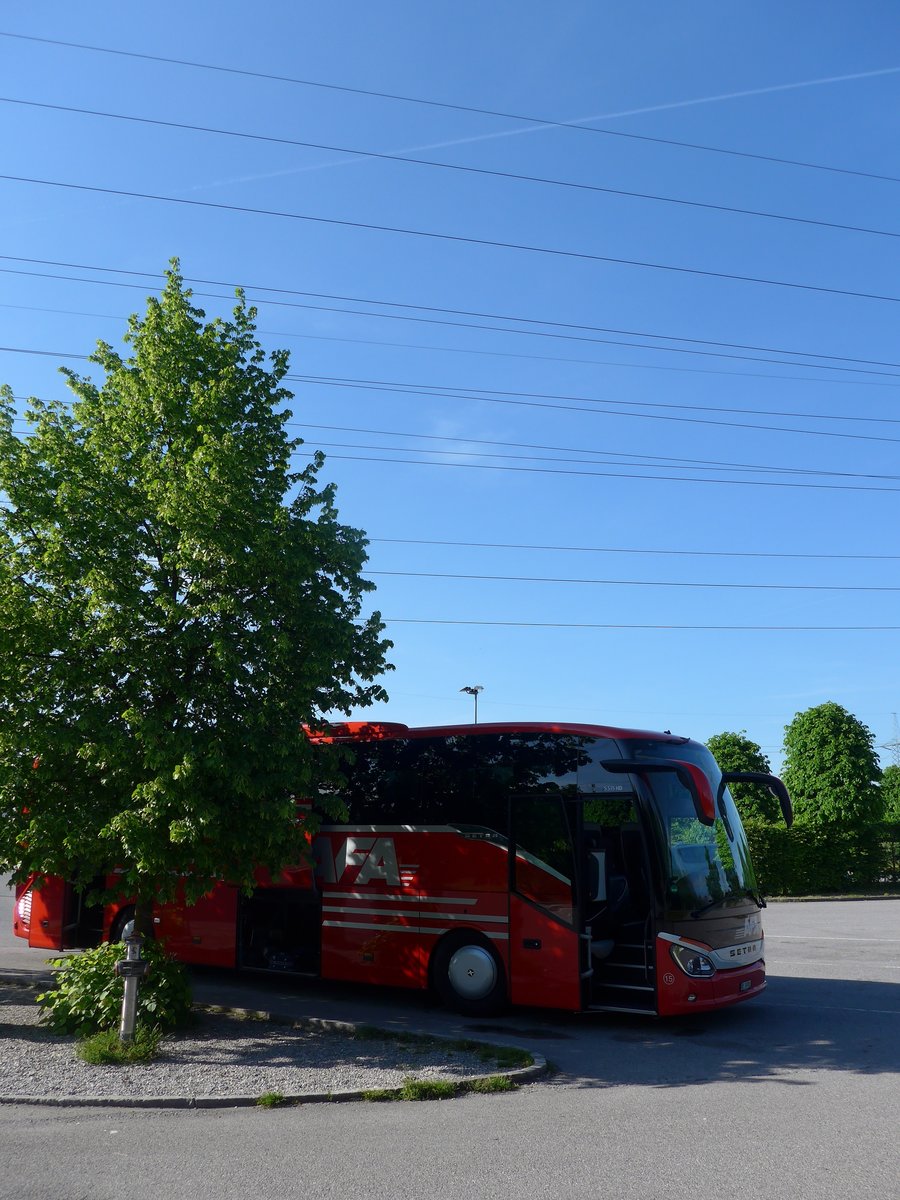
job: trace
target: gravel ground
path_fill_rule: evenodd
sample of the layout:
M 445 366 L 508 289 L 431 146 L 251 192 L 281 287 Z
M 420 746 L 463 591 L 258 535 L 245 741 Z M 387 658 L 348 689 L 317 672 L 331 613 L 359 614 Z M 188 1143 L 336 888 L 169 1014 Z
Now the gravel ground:
M 257 1097 L 269 1092 L 293 1096 L 400 1087 L 406 1079 L 458 1081 L 492 1073 L 496 1068 L 471 1051 L 451 1048 L 447 1043 L 409 1043 L 375 1036 L 353 1037 L 349 1030 L 329 1030 L 308 1025 L 296 1026 L 201 1013 L 196 1028 L 163 1038 L 158 1058 L 146 1064 L 91 1065 L 76 1057 L 74 1037 L 54 1034 L 39 1024 L 33 991 L 0 986 L 0 1098 L 165 1098 Z

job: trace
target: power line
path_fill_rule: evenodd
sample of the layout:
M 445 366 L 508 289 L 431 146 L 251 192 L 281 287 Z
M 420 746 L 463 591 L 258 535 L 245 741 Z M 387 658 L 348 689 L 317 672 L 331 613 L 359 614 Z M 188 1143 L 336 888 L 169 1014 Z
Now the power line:
M 900 368 L 900 362 L 875 360 L 808 351 L 655 333 L 644 330 L 630 330 L 498 313 L 414 304 L 377 298 L 316 292 L 185 276 L 185 283 L 268 292 L 274 294 L 405 309 L 411 312 L 427 312 L 528 325 L 541 325 L 550 330 L 569 330 L 584 333 L 604 333 L 627 337 L 643 337 L 659 341 L 677 341 L 689 346 L 710 346 L 725 350 L 746 350 L 762 354 L 781 354 L 820 359 L 821 363 L 781 363 L 777 360 L 752 358 L 667 346 L 658 348 L 673 353 L 685 353 L 755 362 L 776 362 L 780 365 L 801 366 L 818 369 L 840 369 L 822 365 L 829 363 L 848 363 L 868 367 Z M 0 261 L 10 261 L 111 274 L 137 276 L 153 280 L 161 280 L 160 272 L 146 272 L 94 265 L 23 257 L 0 254 Z M 283 304 L 273 300 L 258 298 L 253 303 L 317 311 L 340 312 L 390 319 L 390 314 L 359 313 L 341 309 L 322 309 L 317 306 Z M 522 332 L 514 330 L 497 330 L 489 326 L 470 326 L 456 322 L 428 321 L 432 324 L 497 332 Z M 606 339 L 566 338 L 643 349 L 655 348 L 631 342 L 611 342 Z M 526 330 L 532 336 L 553 337 L 553 333 L 536 330 Z M 80 277 L 74 281 L 104 285 L 108 282 Z M 234 296 L 222 296 L 203 293 L 194 294 L 230 301 Z M 122 283 L 111 285 L 140 290 L 140 284 Z M 49 278 L 66 280 L 74 277 L 50 275 Z M 415 320 L 402 315 L 392 319 Z M 881 374 L 881 372 L 859 372 L 854 373 Z M 33 275 L 37 273 L 11 272 Z
M 773 410 L 748 410 L 709 406 L 668 404 L 661 402 L 570 397 L 548 395 L 548 400 L 530 399 L 526 397 L 540 393 L 495 392 L 489 389 L 469 389 L 465 391 L 435 390 L 433 386 L 380 383 L 331 377 L 302 376 L 288 373 L 284 379 L 314 386 L 342 387 L 405 396 L 423 396 L 444 400 L 453 399 L 590 414 L 633 419 L 661 420 L 726 428 L 738 428 L 815 437 L 849 440 L 859 440 L 885 444 L 900 443 L 900 438 L 773 425 L 672 415 L 668 412 L 629 412 L 625 408 L 666 409 L 682 412 L 686 410 L 705 412 L 746 413 L 750 415 L 803 416 L 813 420 L 856 421 L 871 423 L 897 423 L 896 419 L 832 415 L 779 413 Z M 65 352 L 57 352 L 0 346 L 0 352 L 16 353 L 90 361 L 89 356 Z M 579 404 L 551 403 L 554 398 L 578 400 Z
M 359 387 L 365 390 L 396 389 L 399 394 L 432 395 L 439 398 L 480 399 L 491 396 L 547 400 L 578 401 L 591 404 L 610 404 L 707 412 L 721 412 L 744 415 L 791 417 L 835 421 L 854 421 L 883 424 L 900 424 L 900 418 L 863 417 L 854 415 L 828 414 L 773 410 L 741 409 L 722 406 L 710 406 L 634 400 L 619 400 L 574 394 L 547 393 L 481 388 L 452 387 L 438 384 L 389 380 L 376 380 L 346 377 L 287 374 L 285 378 L 313 385 Z
M 696 471 L 704 468 L 735 473 L 767 473 L 785 476 L 811 476 L 836 478 L 898 481 L 900 476 L 892 475 L 809 468 L 784 467 L 768 464 L 734 463 L 720 460 L 694 459 L 683 456 L 661 456 L 609 450 L 552 446 L 463 437 L 454 437 L 363 428 L 308 424 L 302 422 L 286 421 L 285 428 L 309 429 L 367 433 L 376 436 L 394 436 L 414 438 L 419 440 L 462 443 L 465 448 L 458 450 L 441 450 L 417 447 L 389 446 L 367 443 L 337 443 L 316 440 L 316 448 L 358 449 L 419 455 L 424 453 L 489 458 L 506 458 L 514 462 L 529 461 L 586 465 L 606 465 L 595 458 L 560 458 L 558 454 L 571 454 L 602 456 L 607 459 L 622 459 L 637 460 L 630 464 L 614 463 L 610 465 L 631 465 L 657 471 L 663 463 L 668 470 Z M 469 449 L 473 445 L 495 446 L 500 448 L 545 450 L 555 452 L 553 457 L 531 455 L 513 455 L 496 452 L 479 453 Z M 429 465 L 428 459 L 409 459 L 410 465 Z M 641 475 L 636 478 L 660 479 L 669 477 L 654 475 Z M 14 418 L 14 424 L 27 425 L 26 418 Z M 382 461 L 375 457 L 367 461 Z M 308 457 L 308 452 L 303 452 L 302 457 Z
M 730 214 L 804 225 L 836 231 L 890 238 L 900 238 L 900 232 L 793 215 L 693 200 L 655 193 L 646 193 L 620 188 L 460 164 L 439 160 L 418 158 L 407 154 L 380 152 L 354 147 L 348 147 L 146 117 L 0 96 L 1 103 L 127 122 L 149 126 L 322 151 L 353 157 L 413 165 L 511 181 L 528 183 Z
M 806 468 L 777 466 L 770 464 L 737 463 L 719 460 L 695 459 L 683 456 L 663 456 L 585 447 L 570 447 L 474 438 L 466 436 L 455 437 L 402 431 L 314 424 L 289 421 L 284 424 L 289 428 L 321 430 L 414 438 L 418 440 L 461 443 L 465 449 L 437 452 L 457 454 L 470 454 L 468 447 L 473 445 L 550 451 L 562 454 L 575 454 L 639 460 L 648 465 L 661 463 L 686 470 L 708 467 L 724 470 L 769 472 L 790 475 L 810 475 L 855 478 L 900 480 L 900 476 Z M 550 458 L 544 461 L 581 462 L 586 460 Z M 408 447 L 410 453 L 426 453 L 428 448 Z M 361 448 L 376 449 L 399 449 L 396 447 L 384 447 L 368 445 Z M 502 455 L 488 455 L 492 457 L 521 457 Z
M 546 622 L 514 621 L 509 620 L 417 618 L 382 616 L 382 620 L 387 624 L 442 625 L 529 628 L 632 630 L 742 632 L 900 632 L 900 626 L 892 625 L 719 625 L 701 624 Z
M 716 426 L 716 427 L 748 429 L 850 440 L 861 440 L 888 444 L 900 442 L 900 438 L 882 437 L 872 435 L 797 428 L 672 415 L 658 412 L 628 412 L 618 408 L 602 408 L 597 406 L 604 404 L 649 408 L 697 408 L 701 406 L 681 406 L 645 401 L 613 401 L 585 399 L 584 403 L 595 406 L 588 407 L 488 394 L 472 394 L 430 391 L 420 388 L 405 391 L 396 387 L 332 380 L 319 380 L 288 374 L 284 378 L 309 383 L 317 382 L 323 386 L 345 387 L 404 396 L 427 396 L 438 399 L 456 399 L 587 414 Z M 813 419 L 820 419 L 814 414 L 806 414 Z M 875 418 L 861 418 L 865 420 L 878 420 Z M 857 418 L 833 418 L 852 420 Z
M 397 538 L 369 536 L 368 541 L 374 543 L 422 545 L 448 547 L 563 552 L 700 557 L 755 558 L 786 558 L 790 559 L 900 561 L 900 555 L 845 554 L 835 553 L 823 554 L 806 552 L 693 550 L 687 549 L 592 546 L 581 546 L 440 540 L 413 538 Z
M 768 155 L 621 131 L 593 125 L 586 122 L 563 121 L 479 107 L 379 91 L 192 60 L 178 59 L 145 53 L 91 45 L 4 31 L 0 31 L 0 36 L 67 48 L 234 75 L 422 106 L 516 121 L 539 128 L 556 128 L 733 157 L 900 184 L 900 178 L 877 173 Z
M 868 493 L 898 493 L 900 489 L 880 486 L 864 487 L 856 485 L 803 483 L 778 480 L 742 480 L 656 475 L 643 475 L 632 472 L 592 471 L 567 469 L 559 470 L 546 467 L 525 467 L 471 462 L 461 463 L 437 462 L 430 460 L 414 460 L 360 455 L 336 454 L 330 452 L 327 457 L 329 461 L 353 461 L 414 466 L 537 474 L 545 474 L 599 478 L 631 479 L 647 482 L 674 482 L 696 484 L 715 484 L 721 486 L 752 487 L 772 487 L 815 490 L 850 491 Z M 314 454 L 304 455 L 312 459 Z
M 434 454 L 463 457 L 467 459 L 500 458 L 515 462 L 545 462 L 583 466 L 600 465 L 630 466 L 637 469 L 660 470 L 664 464 L 667 470 L 684 471 L 697 471 L 703 468 L 736 474 L 758 473 L 777 475 L 785 477 L 808 476 L 874 480 L 900 481 L 900 476 L 810 469 L 797 469 L 758 465 L 740 465 L 688 459 L 682 461 L 656 456 L 613 452 L 608 454 L 608 458 L 625 458 L 643 461 L 609 463 L 595 457 L 586 459 L 553 456 L 517 455 L 497 451 L 484 453 L 469 449 L 449 450 L 414 447 L 389 446 L 367 443 L 344 443 L 315 440 L 316 449 L 359 449 L 380 452 L 402 453 L 411 455 Z M 428 459 L 409 459 L 412 464 L 428 465 Z M 640 478 L 658 479 L 669 476 L 641 475 Z M 585 450 L 584 454 L 601 455 L 607 452 Z
M 262 336 L 406 349 L 461 355 L 509 358 L 533 362 L 571 363 L 595 366 L 609 366 L 619 369 L 729 376 L 744 379 L 776 379 L 793 383 L 804 382 L 844 386 L 887 387 L 898 386 L 869 380 L 821 378 L 760 372 L 719 370 L 699 367 L 678 367 L 671 364 L 634 363 L 614 360 L 584 359 L 550 355 L 521 354 L 470 347 L 441 346 L 418 342 L 401 342 L 284 331 L 267 330 L 260 327 L 257 332 Z M 0 303 L 0 307 L 25 312 L 37 312 L 122 321 L 122 313 L 98 313 L 30 305 Z M 105 280 L 79 279 L 70 276 L 10 271 L 0 267 L 0 272 L 100 284 L 105 286 L 142 289 L 137 285 Z M 594 339 L 598 343 L 664 352 L 669 349 L 676 353 L 699 354 L 703 353 L 677 348 L 643 346 L 639 343 L 617 342 L 607 339 Z M 393 314 L 363 313 L 340 309 L 328 311 L 400 320 L 405 318 Z M 487 326 L 470 326 L 489 332 L 511 332 L 528 336 L 528 330 L 508 330 Z M 847 370 L 847 374 L 878 374 L 890 379 L 900 378 L 898 373 Z M 774 360 L 743 358 L 743 356 L 716 355 L 713 357 L 732 358 L 738 361 L 765 362 Z M 808 365 L 818 370 L 840 370 L 821 364 L 785 363 L 790 366 Z M 212 293 L 192 292 L 192 296 L 230 299 Z M 259 299 L 256 304 L 278 303 Z M 435 322 L 453 327 L 455 322 Z
M 614 586 L 667 588 L 786 591 L 897 593 L 900 586 L 834 585 L 751 583 L 609 579 L 479 574 L 369 569 L 364 569 L 366 576 L 436 579 L 450 579 L 468 581 L 543 583 L 600 586 Z
M 670 272 L 675 274 L 755 284 L 821 294 L 889 303 L 900 303 L 900 296 L 866 292 L 725 272 L 718 272 L 670 264 L 595 254 L 587 252 L 467 236 L 443 232 L 326 217 L 152 193 L 5 174 L 0 174 L 0 179 L 11 182 L 192 207 L 249 215 L 261 216 L 446 242 L 458 245 L 468 245 L 644 269 Z
M 751 415 L 800 416 L 815 420 L 860 421 L 870 423 L 897 423 L 897 419 L 833 415 L 780 413 L 773 410 L 749 410 L 710 406 L 669 404 L 661 402 L 570 397 L 549 395 L 547 400 L 527 399 L 541 393 L 499 392 L 489 389 L 469 389 L 465 391 L 437 390 L 434 385 L 410 385 L 332 377 L 304 376 L 288 373 L 284 379 L 314 386 L 326 386 L 379 392 L 402 396 L 425 396 L 441 400 L 454 399 L 624 418 L 665 421 L 790 434 L 848 440 L 859 440 L 885 444 L 900 443 L 900 438 L 773 425 L 672 415 L 668 412 L 629 412 L 625 408 L 662 409 L 685 411 L 744 413 Z M 30 348 L 0 346 L 1 352 L 90 361 L 90 356 L 66 352 L 38 350 Z M 554 398 L 578 400 L 579 404 L 551 403 Z

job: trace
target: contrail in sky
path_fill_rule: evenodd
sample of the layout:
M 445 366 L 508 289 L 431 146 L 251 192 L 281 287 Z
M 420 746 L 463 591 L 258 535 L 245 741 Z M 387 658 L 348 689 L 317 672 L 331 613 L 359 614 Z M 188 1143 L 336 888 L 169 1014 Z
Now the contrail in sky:
M 557 127 L 561 124 L 587 126 L 590 122 L 615 120 L 630 117 L 782 92 L 891 75 L 900 73 L 900 65 L 867 71 L 812 79 L 712 95 L 572 118 L 562 122 L 542 122 L 536 118 L 531 125 L 461 138 L 410 146 L 384 153 L 404 154 L 416 153 L 530 134 Z M 229 183 L 247 182 L 306 173 L 344 165 L 351 160 L 342 159 L 288 170 L 221 181 Z

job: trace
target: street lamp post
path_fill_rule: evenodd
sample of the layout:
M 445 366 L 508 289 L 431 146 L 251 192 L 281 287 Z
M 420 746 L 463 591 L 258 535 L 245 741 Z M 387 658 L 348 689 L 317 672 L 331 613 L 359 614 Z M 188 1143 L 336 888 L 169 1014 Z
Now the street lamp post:
M 480 685 L 469 685 L 461 688 L 460 691 L 468 694 L 472 696 L 474 700 L 474 724 L 477 724 L 478 718 L 478 694 L 485 689 Z

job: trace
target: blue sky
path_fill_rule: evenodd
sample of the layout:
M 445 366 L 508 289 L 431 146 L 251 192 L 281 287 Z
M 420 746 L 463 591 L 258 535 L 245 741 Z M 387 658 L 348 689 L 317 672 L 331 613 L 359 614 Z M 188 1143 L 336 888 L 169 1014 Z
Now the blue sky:
M 900 18 L 891 3 L 689 4 L 394 3 L 158 5 L 138 11 L 104 2 L 78 7 L 52 2 L 7 10 L 0 24 L 2 167 L 0 183 L 0 376 L 18 395 L 63 396 L 58 367 L 119 336 L 174 254 L 207 314 L 226 313 L 236 283 L 258 304 L 261 341 L 291 350 L 296 432 L 327 453 L 343 519 L 369 532 L 371 574 L 394 647 L 389 703 L 367 715 L 421 725 L 470 719 L 473 703 L 459 688 L 480 683 L 479 719 L 584 721 L 671 730 L 699 737 L 742 728 L 779 764 L 783 727 L 798 711 L 831 699 L 847 707 L 887 743 L 900 702 L 898 594 L 900 218 Z

